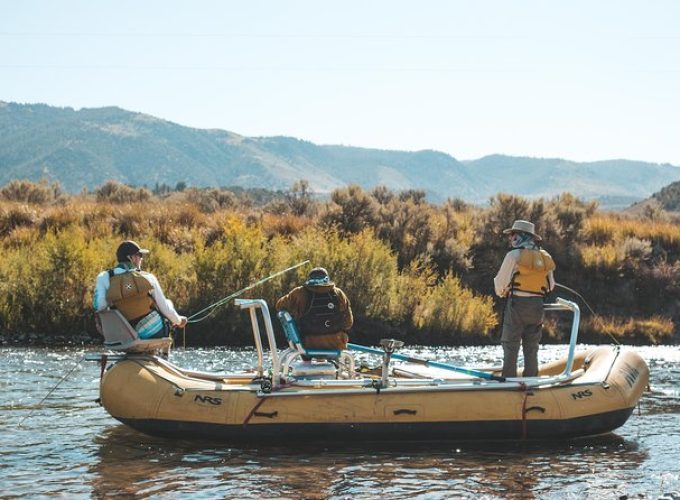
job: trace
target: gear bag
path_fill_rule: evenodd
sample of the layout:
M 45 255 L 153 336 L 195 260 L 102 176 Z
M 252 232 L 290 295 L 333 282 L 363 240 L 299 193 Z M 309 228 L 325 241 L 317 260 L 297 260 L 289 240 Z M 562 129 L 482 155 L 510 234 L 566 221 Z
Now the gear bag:
M 299 320 L 300 327 L 302 335 L 317 335 L 329 333 L 334 333 L 341 330 L 342 318 L 342 314 L 339 308 L 339 300 L 336 292 L 332 291 L 324 293 L 318 293 L 308 290 L 309 298 L 309 306 L 306 312 Z

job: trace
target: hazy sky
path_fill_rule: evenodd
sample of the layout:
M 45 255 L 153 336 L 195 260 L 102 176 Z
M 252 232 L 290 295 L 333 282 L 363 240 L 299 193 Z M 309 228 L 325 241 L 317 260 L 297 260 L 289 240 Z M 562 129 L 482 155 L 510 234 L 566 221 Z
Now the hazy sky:
M 496 153 L 542 157 L 560 157 L 579 161 L 621 158 L 680 164 L 680 1 L 569 0 L 315 1 L 188 1 L 0 0 L 0 100 L 82 108 L 114 105 L 198 128 L 220 128 L 248 136 L 289 135 L 321 144 L 339 144 L 402 150 L 437 149 L 462 160 Z

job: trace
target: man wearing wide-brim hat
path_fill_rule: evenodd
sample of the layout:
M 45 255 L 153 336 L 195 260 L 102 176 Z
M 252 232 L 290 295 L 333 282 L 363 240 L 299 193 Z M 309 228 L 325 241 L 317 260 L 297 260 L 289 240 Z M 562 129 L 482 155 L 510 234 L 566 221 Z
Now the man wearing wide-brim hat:
M 553 272 L 556 267 L 550 254 L 540 247 L 541 237 L 536 233 L 534 224 L 525 220 L 515 220 L 512 227 L 504 230 L 503 234 L 507 236 L 511 249 L 506 255 L 494 281 L 495 291 L 498 296 L 507 299 L 504 311 L 501 340 L 504 354 L 502 376 L 507 377 L 517 377 L 517 361 L 520 343 L 523 349 L 524 365 L 522 377 L 538 376 L 538 348 L 541 337 L 544 314 L 543 304 L 545 296 L 555 287 Z

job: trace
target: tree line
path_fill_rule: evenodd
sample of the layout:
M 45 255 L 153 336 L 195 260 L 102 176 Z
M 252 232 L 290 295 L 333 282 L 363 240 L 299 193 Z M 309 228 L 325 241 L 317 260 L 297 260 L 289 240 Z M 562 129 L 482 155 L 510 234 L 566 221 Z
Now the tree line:
M 493 278 L 508 248 L 501 231 L 518 218 L 532 220 L 557 265 L 556 280 L 581 294 L 598 315 L 591 315 L 580 299 L 563 290 L 558 294 L 580 303 L 583 311 L 582 340 L 601 341 L 611 336 L 628 343 L 670 343 L 676 335 L 680 300 L 680 227 L 666 212 L 655 210 L 633 215 L 600 211 L 597 206 L 566 193 L 552 199 L 530 199 L 499 193 L 481 208 L 453 198 L 441 204 L 429 203 L 423 190 L 394 191 L 381 186 L 369 191 L 355 185 L 337 189 L 324 198 L 313 192 L 306 181 L 298 181 L 287 192 L 189 187 L 151 191 L 110 181 L 93 190 L 70 195 L 48 182 L 13 181 L 0 189 L 0 243 L 4 253 L 0 265 L 0 330 L 5 333 L 32 332 L 65 335 L 85 332 L 95 335 L 91 300 L 96 273 L 115 265 L 115 249 L 122 239 L 133 239 L 152 251 L 144 266 L 155 274 L 180 311 L 188 315 L 253 282 L 303 260 L 325 267 L 351 300 L 356 319 L 353 339 L 371 341 L 388 336 L 422 344 L 494 343 L 503 302 L 493 297 Z M 226 306 L 204 321 L 190 326 L 185 338 L 189 344 L 250 344 L 248 318 L 233 306 Z M 263 297 L 272 306 L 278 297 L 303 281 L 308 269 L 301 268 L 252 290 L 251 296 Z M 558 315 L 546 322 L 546 340 L 562 341 L 568 333 L 569 320 Z

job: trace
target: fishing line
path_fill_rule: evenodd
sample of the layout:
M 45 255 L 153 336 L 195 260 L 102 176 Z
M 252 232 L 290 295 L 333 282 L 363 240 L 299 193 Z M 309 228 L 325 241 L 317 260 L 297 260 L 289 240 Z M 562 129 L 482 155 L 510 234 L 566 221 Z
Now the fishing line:
M 28 415 L 27 415 L 19 422 L 19 427 L 22 427 L 25 420 L 30 417 L 37 408 L 41 407 L 42 403 L 56 390 L 80 364 L 85 358 L 84 355 L 71 369 L 67 374 L 62 377 L 59 381 L 47 394 L 37 405 L 32 408 Z
M 261 279 L 230 295 L 208 306 L 187 318 L 187 323 L 197 323 L 204 320 L 213 315 L 218 307 L 225 304 L 234 298 L 251 289 L 272 279 L 285 273 L 307 264 L 311 261 L 306 260 L 281 271 L 276 272 L 265 278 Z
M 555 283 L 555 287 L 559 287 L 572 293 L 581 299 L 591 313 L 595 316 L 599 316 L 591 307 L 588 303 L 583 296 L 576 291 L 566 286 L 559 283 Z
M 555 286 L 563 289 L 575 295 L 581 299 L 581 300 L 586 306 L 592 315 L 597 319 L 603 318 L 593 310 L 593 309 L 582 295 L 576 291 L 566 286 L 559 283 L 555 283 Z M 620 345 L 620 342 L 609 332 L 606 334 L 613 340 L 615 344 Z

